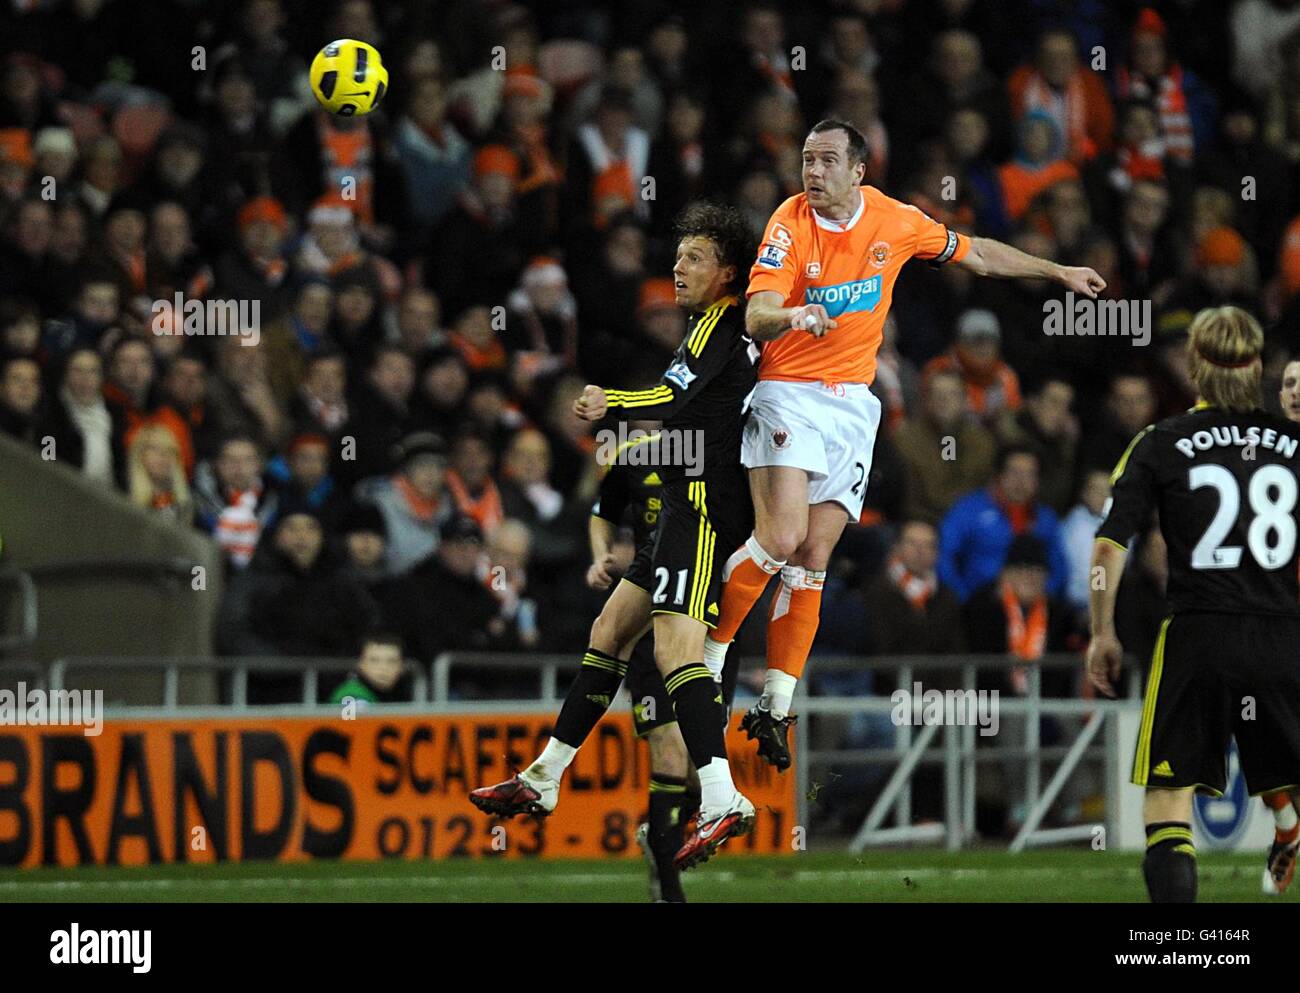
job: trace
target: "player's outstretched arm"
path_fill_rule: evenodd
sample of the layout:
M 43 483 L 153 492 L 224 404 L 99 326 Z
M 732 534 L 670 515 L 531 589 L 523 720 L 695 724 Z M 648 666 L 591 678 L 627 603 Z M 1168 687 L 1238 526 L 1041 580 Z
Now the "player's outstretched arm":
M 1091 637 L 1086 659 L 1088 677 L 1095 688 L 1107 696 L 1114 697 L 1116 693 L 1114 685 L 1120 674 L 1123 650 L 1115 631 L 1114 618 L 1118 590 L 1127 554 L 1127 550 L 1105 537 L 1094 540 L 1091 564 L 1093 581 L 1090 585 L 1090 621 Z
M 582 395 L 574 402 L 573 411 L 579 418 L 596 422 L 612 411 L 619 417 L 666 421 L 675 416 L 700 393 L 725 367 L 731 359 L 737 337 L 732 323 L 724 325 L 724 331 L 714 334 L 713 327 L 720 319 L 712 309 L 700 317 L 656 385 L 644 390 L 607 390 L 595 385 L 587 385 Z
M 831 319 L 824 306 L 816 303 L 797 307 L 783 307 L 783 296 L 777 291 L 765 290 L 754 294 L 748 301 L 745 318 L 746 332 L 754 341 L 773 341 L 793 330 L 804 330 L 819 338 L 838 325 Z
M 971 238 L 971 247 L 958 263 L 973 270 L 977 275 L 1007 278 L 1046 278 L 1062 285 L 1069 289 L 1093 299 L 1106 287 L 1105 280 L 1091 268 L 1064 266 L 1055 262 L 1027 254 L 1012 246 L 992 238 Z

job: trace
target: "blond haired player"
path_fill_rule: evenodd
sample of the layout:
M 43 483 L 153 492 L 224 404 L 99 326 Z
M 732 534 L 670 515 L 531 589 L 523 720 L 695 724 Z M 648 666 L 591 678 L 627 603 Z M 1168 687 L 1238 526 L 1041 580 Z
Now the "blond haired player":
M 1275 821 L 1275 836 L 1266 859 L 1266 866 L 1262 879 L 1262 892 L 1272 895 L 1279 895 L 1288 889 L 1294 875 L 1297 853 L 1300 848 L 1300 790 L 1291 792 L 1280 791 L 1263 796 L 1262 800 L 1271 811 Z M 1300 359 L 1291 359 L 1284 368 L 1279 391 L 1279 402 L 1283 415 L 1290 421 L 1300 423 Z
M 1300 782 L 1300 672 L 1294 662 L 1300 638 L 1300 583 L 1297 578 L 1297 537 L 1300 532 L 1300 427 L 1263 410 L 1261 392 L 1263 332 L 1256 318 L 1238 307 L 1202 309 L 1191 322 L 1188 343 L 1189 371 L 1199 397 L 1194 408 L 1144 428 L 1131 442 L 1112 473 L 1112 498 L 1094 542 L 1091 566 L 1100 579 L 1090 593 L 1091 640 L 1085 661 L 1091 683 L 1110 697 L 1124 659 L 1113 621 L 1128 541 L 1156 515 L 1168 550 L 1167 612 L 1151 659 L 1131 781 L 1143 789 L 1147 842 L 1143 871 L 1151 902 L 1195 902 L 1198 882 L 1191 820 L 1194 792 L 1222 795 L 1227 785 L 1227 749 L 1235 736 L 1245 786 L 1253 796 L 1294 790 Z
M 909 258 L 963 265 L 983 276 L 1048 278 L 1092 299 L 1106 284 L 1093 269 L 1060 266 L 990 239 L 970 237 L 951 231 L 916 208 L 862 183 L 867 145 L 851 124 L 827 119 L 814 126 L 803 144 L 803 193 L 786 200 L 772 216 L 749 278 L 746 329 L 752 338 L 764 344 L 742 450 L 756 513 L 755 533 L 726 562 L 724 595 L 717 627 L 706 641 L 706 662 L 718 672 L 730 641 L 773 575 L 782 575 L 768 625 L 767 670 L 763 695 L 741 723 L 762 754 L 780 770 L 790 764 L 787 737 L 791 700 L 818 626 L 822 585 L 828 560 L 847 523 L 861 514 L 880 414 L 880 404 L 870 390 L 895 280 Z

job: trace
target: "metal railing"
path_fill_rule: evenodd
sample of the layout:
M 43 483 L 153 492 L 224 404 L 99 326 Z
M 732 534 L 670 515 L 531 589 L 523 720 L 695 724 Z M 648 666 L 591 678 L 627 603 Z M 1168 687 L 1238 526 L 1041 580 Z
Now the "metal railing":
M 411 678 L 411 701 L 391 706 L 419 705 L 423 709 L 469 712 L 506 708 L 537 711 L 557 707 L 563 700 L 558 694 L 558 676 L 561 671 L 578 671 L 581 659 L 572 655 L 497 654 L 487 653 L 444 653 L 427 669 L 418 663 L 407 662 Z M 47 666 L 23 667 L 40 675 L 42 684 L 53 690 L 66 688 L 70 671 L 157 671 L 163 675 L 162 698 L 156 703 L 115 705 L 112 710 L 124 713 L 160 710 L 172 715 L 189 712 L 179 701 L 181 676 L 186 673 L 232 674 L 231 701 L 223 706 L 240 710 L 260 706 L 248 703 L 248 678 L 251 673 L 303 676 L 301 699 L 297 704 L 278 704 L 274 706 L 318 707 L 319 673 L 347 672 L 355 668 L 356 659 L 344 658 L 265 656 L 85 656 L 62 656 Z M 481 671 L 530 673 L 538 678 L 539 694 L 531 699 L 475 700 L 458 699 L 451 686 L 452 667 Z
M 0 634 L 0 661 L 13 657 L 24 658 L 29 656 L 36 642 L 38 611 L 37 592 L 35 583 L 29 572 L 12 568 L 0 569 L 0 596 L 7 589 L 17 598 L 17 630 L 10 634 Z
M 179 715 L 188 711 L 179 702 L 182 673 L 232 674 L 231 699 L 224 707 L 235 712 L 257 711 L 258 705 L 248 703 L 248 682 L 250 674 L 295 675 L 302 677 L 301 707 L 319 707 L 319 676 L 321 672 L 346 673 L 356 667 L 355 659 L 344 658 L 247 656 L 240 657 L 182 656 L 155 657 L 120 656 L 70 656 L 55 660 L 49 667 L 47 675 L 49 690 L 56 691 L 66 688 L 69 671 L 156 670 L 163 674 L 162 700 L 157 704 L 121 704 L 113 706 L 113 712 L 156 711 Z M 428 694 L 427 680 L 420 666 L 412 666 L 412 702 L 423 704 Z
M 1139 669 L 1134 664 L 1127 667 L 1127 700 L 1043 698 L 1043 671 L 1082 668 L 1079 655 L 1056 655 L 1028 666 L 1025 696 L 998 695 L 998 719 L 1017 718 L 1014 741 L 1001 729 L 993 744 L 980 744 L 976 723 L 895 722 L 893 747 L 871 748 L 812 747 L 812 727 L 820 718 L 893 713 L 897 706 L 888 694 L 836 696 L 809 694 L 807 677 L 799 683 L 794 709 L 802 719 L 795 724 L 798 823 L 807 824 L 811 767 L 880 766 L 892 770 L 850 843 L 853 852 L 875 845 L 926 842 L 957 849 L 974 840 L 978 773 L 987 764 L 1022 765 L 1026 816 L 1010 849 L 1087 839 L 1099 825 L 1075 824 L 1045 830 L 1043 822 L 1071 778 L 1086 761 L 1101 762 L 1108 832 L 1114 829 L 1120 787 L 1118 714 L 1140 706 Z M 48 668 L 48 688 L 64 689 L 73 670 L 160 670 L 164 677 L 160 704 L 109 706 L 107 716 L 247 716 L 265 709 L 248 703 L 248 677 L 254 673 L 302 675 L 301 703 L 275 706 L 274 713 L 332 713 L 317 702 L 320 672 L 345 672 L 356 665 L 353 659 L 257 657 L 62 657 Z M 547 712 L 559 709 L 559 674 L 579 670 L 579 655 L 444 653 L 427 668 L 413 664 L 410 703 L 378 705 L 397 713 Z M 807 676 L 866 670 L 896 673 L 896 685 L 910 692 L 918 681 L 927 690 L 926 678 L 941 671 L 950 677 L 942 688 L 964 694 L 977 692 L 979 673 L 1022 664 L 1008 656 L 813 657 Z M 536 697 L 467 701 L 456 694 L 457 675 L 522 673 L 536 679 Z M 231 702 L 220 707 L 180 705 L 180 677 L 188 672 L 232 673 Z M 936 764 L 942 767 L 943 817 L 941 823 L 913 824 L 913 779 L 918 769 Z M 1077 733 L 1067 745 L 1043 746 L 1039 721 L 1047 715 L 1079 722 Z M 1044 784 L 1044 764 L 1058 763 L 1054 772 Z M 622 689 L 614 707 L 625 705 L 626 691 Z M 744 660 L 748 667 L 762 668 L 762 660 Z
M 803 693 L 808 679 L 801 681 L 794 709 L 804 718 L 796 723 L 796 765 L 799 775 L 800 822 L 806 824 L 810 767 L 815 763 L 893 766 L 893 771 L 849 845 L 854 852 L 873 845 L 942 841 L 952 851 L 975 838 L 976 797 L 979 765 L 1024 762 L 1025 819 L 1010 846 L 1016 852 L 1029 846 L 1090 839 L 1098 824 L 1082 824 L 1044 830 L 1041 825 L 1073 773 L 1086 759 L 1101 760 L 1105 785 L 1107 832 L 1114 830 L 1120 786 L 1116 773 L 1119 744 L 1118 713 L 1136 708 L 1140 699 L 1140 673 L 1136 665 L 1127 666 L 1126 700 L 1043 698 L 1042 673 L 1046 670 L 1081 670 L 1079 655 L 1050 655 L 1026 667 L 1026 694 L 1022 698 L 1000 693 L 998 701 L 999 718 L 1021 718 L 1024 739 L 1014 744 L 978 746 L 976 725 L 896 723 L 893 748 L 845 751 L 811 748 L 811 719 L 819 715 L 891 714 L 896 708 L 889 696 L 826 697 Z M 926 690 L 924 674 L 960 672 L 960 681 L 952 689 L 964 693 L 977 691 L 977 674 L 982 671 L 1004 671 L 1023 664 L 1005 655 L 961 656 L 818 657 L 809 662 L 808 676 L 865 669 L 897 672 L 897 685 L 910 691 L 918 680 Z M 912 824 L 912 779 L 919 765 L 943 765 L 944 820 L 936 824 Z M 1045 716 L 1076 718 L 1084 723 L 1069 746 L 1042 746 L 1040 719 Z M 1046 789 L 1042 786 L 1043 762 L 1060 762 Z M 1099 745 L 1095 742 L 1103 728 L 1108 732 Z M 884 826 L 892 813 L 894 825 Z
M 581 664 L 581 656 L 572 654 L 507 654 L 475 652 L 446 652 L 436 657 L 431 665 L 430 702 L 441 704 L 452 701 L 452 673 L 454 668 L 519 673 L 537 677 L 538 685 L 538 700 L 558 705 L 563 700 L 558 694 L 558 676 L 560 672 L 577 672 Z

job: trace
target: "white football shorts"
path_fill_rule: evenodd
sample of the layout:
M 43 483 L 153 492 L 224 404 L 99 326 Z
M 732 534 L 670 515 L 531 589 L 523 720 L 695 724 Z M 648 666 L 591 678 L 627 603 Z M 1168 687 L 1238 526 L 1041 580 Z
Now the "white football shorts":
M 759 380 L 749 399 L 750 414 L 744 428 L 741 460 L 746 469 L 767 466 L 788 466 L 805 470 L 810 476 L 809 505 L 830 501 L 842 504 L 854 522 L 861 516 L 874 445 L 881 418 L 881 403 L 866 384 Z

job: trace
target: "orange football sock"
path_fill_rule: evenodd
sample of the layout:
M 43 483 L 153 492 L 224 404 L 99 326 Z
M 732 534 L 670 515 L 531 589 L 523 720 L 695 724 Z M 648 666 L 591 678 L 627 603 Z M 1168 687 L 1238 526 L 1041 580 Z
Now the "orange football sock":
M 1274 810 L 1278 810 L 1290 805 L 1290 798 L 1286 791 L 1280 791 L 1264 795 L 1262 798 L 1266 806 Z
M 782 584 L 772 603 L 767 633 L 767 660 L 769 670 L 777 669 L 797 679 L 802 675 L 819 623 L 820 607 L 825 571 L 807 571 L 800 567 L 785 566 L 782 570 Z
M 753 535 L 732 554 L 726 563 L 722 574 L 723 586 L 719 617 L 716 627 L 709 636 L 710 640 L 725 644 L 733 641 L 740 626 L 766 588 L 771 577 L 780 571 L 784 563 L 775 559 L 763 550 Z

